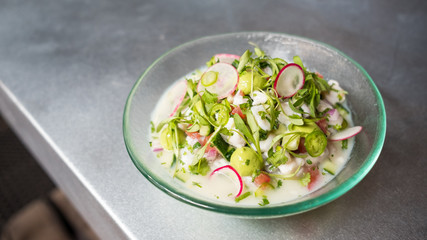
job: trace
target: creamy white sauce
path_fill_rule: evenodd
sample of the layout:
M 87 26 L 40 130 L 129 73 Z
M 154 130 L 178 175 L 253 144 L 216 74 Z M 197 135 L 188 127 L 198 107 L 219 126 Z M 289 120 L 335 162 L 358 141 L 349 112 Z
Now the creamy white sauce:
M 237 203 L 235 201 L 235 196 L 238 192 L 239 188 L 237 177 L 229 171 L 224 171 L 224 174 L 220 173 L 209 177 L 210 173 L 217 168 L 230 163 L 218 154 L 218 158 L 214 161 L 209 161 L 211 171 L 205 176 L 189 174 L 189 179 L 182 183 L 204 197 L 232 204 L 257 206 L 262 201 L 262 197 L 255 197 L 254 194 L 258 187 L 253 183 L 251 177 L 243 177 L 244 186 L 243 193 L 249 191 L 253 194 Z M 282 186 L 273 190 L 265 191 L 267 197 L 270 205 L 290 201 L 317 190 L 333 179 L 334 175 L 322 171 L 322 163 L 319 164 L 320 173 L 317 180 L 311 190 L 301 184 L 299 180 L 282 180 Z M 152 114 L 151 118 L 155 125 L 167 118 L 173 109 L 171 96 L 173 96 L 172 92 L 177 85 L 186 78 L 198 79 L 201 76 L 190 74 L 176 81 L 174 85 L 167 89 L 156 106 Z M 349 158 L 354 144 L 354 137 L 348 140 L 348 149 L 342 149 L 341 145 L 341 141 L 332 142 L 328 141 L 327 151 L 329 155 L 323 158 L 328 158 L 336 165 L 337 169 L 335 175 L 337 175 L 345 165 Z M 168 151 L 164 150 L 163 152 L 153 152 L 159 159 L 159 164 L 165 165 L 165 170 L 170 172 L 172 177 L 176 169 L 170 167 L 171 160 L 173 155 L 172 151 Z M 181 168 L 186 167 L 188 172 L 188 165 L 191 164 L 193 157 L 192 153 L 187 149 L 181 149 L 180 154 L 182 162 Z M 349 126 L 353 126 L 350 113 L 343 118 L 347 120 Z M 288 167 L 295 171 L 296 167 L 291 166 L 291 161 L 298 162 L 291 156 L 288 161 L 289 165 Z M 154 134 L 151 136 L 152 142 L 158 142 L 158 135 Z M 194 139 L 190 139 L 187 135 L 190 145 L 195 143 Z M 290 109 L 287 105 L 285 109 L 286 115 Z M 283 120 L 285 116 L 281 113 L 279 120 Z M 317 163 L 315 159 L 308 157 L 313 160 L 313 164 Z M 272 184 L 276 187 L 276 182 Z

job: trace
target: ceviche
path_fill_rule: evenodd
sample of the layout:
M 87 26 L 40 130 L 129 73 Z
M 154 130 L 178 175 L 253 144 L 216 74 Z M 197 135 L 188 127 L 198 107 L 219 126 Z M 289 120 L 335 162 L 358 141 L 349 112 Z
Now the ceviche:
M 208 197 L 235 204 L 258 205 L 262 206 L 289 201 L 316 190 L 332 179 L 342 168 L 349 158 L 354 142 L 354 136 L 362 130 L 362 126 L 353 126 L 350 112 L 346 103 L 346 92 L 336 80 L 326 80 L 321 73 L 309 71 L 309 66 L 304 65 L 301 58 L 295 55 L 290 63 L 284 59 L 271 57 L 254 44 L 254 51 L 247 50 L 241 56 L 225 53 L 215 55 L 206 63 L 207 67 L 201 68 L 177 80 L 162 96 L 152 115 L 150 143 L 152 150 L 172 176 L 194 190 Z

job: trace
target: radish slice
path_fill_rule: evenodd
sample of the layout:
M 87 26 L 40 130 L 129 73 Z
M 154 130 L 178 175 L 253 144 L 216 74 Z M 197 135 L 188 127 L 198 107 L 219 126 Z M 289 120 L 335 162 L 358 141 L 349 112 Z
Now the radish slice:
M 354 127 L 348 128 L 341 131 L 333 135 L 329 138 L 329 140 L 334 141 L 339 141 L 343 140 L 348 139 L 356 135 L 360 132 L 361 132 L 362 128 L 361 126 L 356 126 Z
M 209 67 L 205 73 L 211 71 L 218 72 L 218 76 L 215 83 L 207 87 L 203 86 L 200 80 L 198 86 L 198 92 L 200 93 L 206 89 L 211 93 L 217 94 L 219 99 L 225 98 L 234 92 L 237 87 L 238 83 L 239 77 L 237 70 L 230 64 L 226 63 L 222 63 L 220 62 Z
M 231 64 L 235 61 L 233 60 L 239 60 L 240 58 L 240 56 L 232 54 L 222 53 L 214 55 L 215 62 L 216 61 L 220 61 L 218 62 Z
M 163 151 L 163 148 L 153 148 L 152 152 L 153 151 L 154 152 L 158 152 Z
M 173 109 L 172 113 L 168 116 L 171 117 L 175 114 L 182 102 L 186 94 L 187 90 L 187 81 L 185 80 L 181 80 L 180 82 L 176 83 L 176 84 L 168 93 L 168 98 L 172 100 L 171 106 L 174 106 Z
M 237 171 L 230 165 L 226 165 L 221 167 L 220 167 L 214 170 L 210 175 L 210 177 L 211 177 L 218 172 L 221 172 L 225 170 L 225 169 L 229 169 L 233 171 L 237 177 L 238 178 L 240 187 L 239 190 L 238 194 L 235 196 L 236 198 L 240 196 L 243 190 L 243 182 L 241 177 Z
M 305 82 L 305 78 L 304 73 L 301 67 L 294 63 L 290 63 L 283 67 L 280 71 L 275 81 L 274 85 L 274 89 L 276 90 L 280 97 L 285 98 L 289 98 L 293 96 L 298 90 L 302 88 Z

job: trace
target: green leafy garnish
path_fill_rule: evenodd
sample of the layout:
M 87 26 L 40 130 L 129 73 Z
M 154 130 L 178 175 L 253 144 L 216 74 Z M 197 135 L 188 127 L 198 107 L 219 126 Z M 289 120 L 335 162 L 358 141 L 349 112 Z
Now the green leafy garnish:
M 192 183 L 193 185 L 198 187 L 201 188 L 203 187 L 198 183 L 193 181 Z
M 265 206 L 269 204 L 269 202 L 267 198 L 267 196 L 263 195 L 262 201 L 259 203 L 257 203 L 261 206 Z
M 155 126 L 153 122 L 154 121 L 150 121 L 150 123 L 151 129 L 150 127 L 151 133 L 153 133 L 155 132 Z
M 276 168 L 281 165 L 286 163 L 288 159 L 285 155 L 285 150 L 284 148 L 280 148 L 280 150 L 275 152 L 274 152 L 272 156 L 267 158 L 266 161 Z
M 196 149 L 201 147 L 201 144 L 198 142 L 197 142 L 193 145 L 193 149 Z
M 237 148 L 232 148 L 227 151 L 227 152 L 224 156 L 227 161 L 230 161 L 231 156 L 234 152 L 236 149 Z
M 238 197 L 236 199 L 235 197 L 235 202 L 237 203 L 251 195 L 251 192 L 246 192 L 242 194 Z
M 348 147 L 348 139 L 344 139 L 346 140 L 342 140 L 341 144 L 342 142 L 342 149 L 347 149 Z
M 218 61 L 214 55 L 208 62 L 206 62 L 207 67 L 209 67 L 217 63 Z
M 237 114 L 233 115 L 233 116 L 236 128 L 241 132 L 242 132 L 247 139 L 253 143 L 255 143 L 255 140 L 251 132 L 244 122 L 242 118 Z
M 304 186 L 308 186 L 309 182 L 310 184 L 311 178 L 311 174 L 308 172 L 306 172 L 300 180 L 299 178 L 300 183 Z
M 210 170 L 210 168 L 208 162 L 205 158 L 201 158 L 198 163 L 194 165 L 190 165 L 189 168 L 190 172 L 196 175 L 200 175 L 205 176 Z
M 231 65 L 237 69 L 239 65 L 239 60 L 234 60 Z
M 293 59 L 294 63 L 298 64 L 305 72 L 306 70 L 304 66 L 300 57 L 298 56 L 294 56 Z
M 248 50 L 246 50 L 240 58 L 240 60 L 239 64 L 237 68 L 238 73 L 240 73 L 244 70 L 245 66 L 249 61 L 250 57 L 252 54 L 253 53 Z
M 282 185 L 282 180 L 279 179 L 277 183 L 277 184 L 276 188 L 280 188 Z

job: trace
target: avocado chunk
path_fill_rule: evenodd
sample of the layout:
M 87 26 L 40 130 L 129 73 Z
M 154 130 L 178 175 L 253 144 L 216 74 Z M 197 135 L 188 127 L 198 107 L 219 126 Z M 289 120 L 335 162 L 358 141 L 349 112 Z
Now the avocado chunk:
M 257 154 L 252 148 L 247 147 L 243 147 L 241 148 L 237 148 L 232 155 L 230 161 L 230 165 L 237 170 L 238 173 L 242 176 L 251 176 L 253 172 L 262 168 L 263 166 L 263 162 Z
M 263 88 L 266 82 L 266 79 L 261 76 L 257 71 L 253 72 L 253 83 L 252 80 L 252 71 L 243 71 L 239 77 L 238 89 L 244 92 L 244 94 L 249 94 L 252 90 L 252 82 L 253 84 L 253 90 L 257 90 Z
M 321 130 L 317 125 L 316 123 L 312 122 L 308 122 L 301 126 L 295 125 L 293 125 L 292 129 L 288 129 L 294 132 L 301 132 L 309 134 L 315 130 Z

